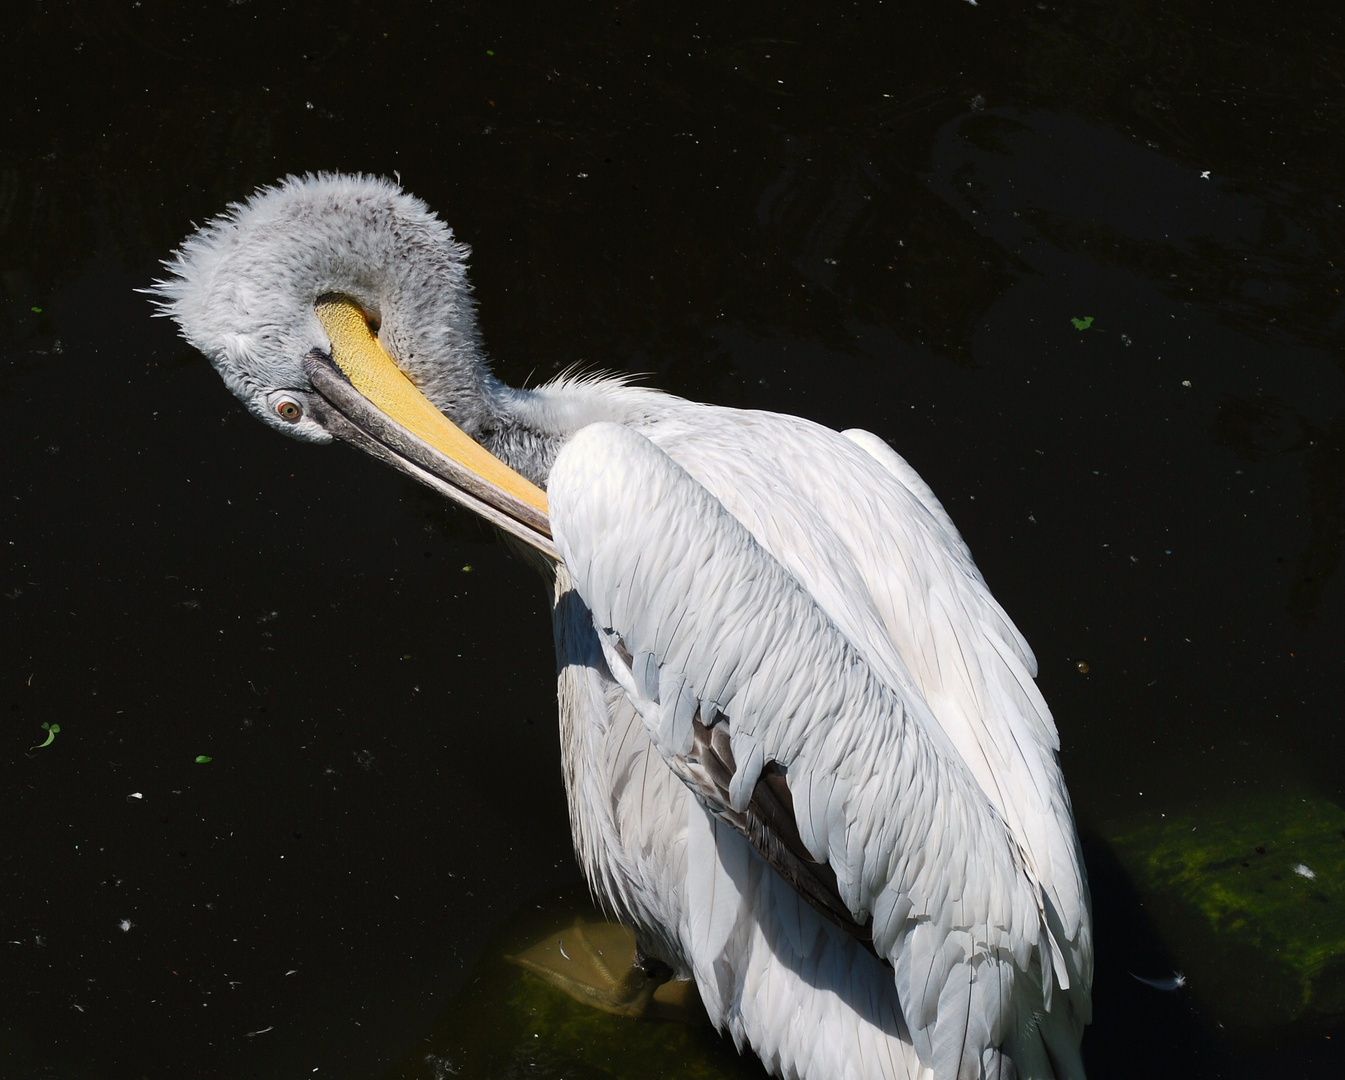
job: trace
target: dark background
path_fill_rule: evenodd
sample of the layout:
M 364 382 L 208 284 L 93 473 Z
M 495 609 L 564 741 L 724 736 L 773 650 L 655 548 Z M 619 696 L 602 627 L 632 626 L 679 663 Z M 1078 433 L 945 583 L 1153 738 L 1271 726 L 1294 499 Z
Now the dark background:
M 418 1043 L 506 919 L 577 882 L 559 773 L 547 595 L 536 577 L 474 523 L 353 451 L 293 444 L 256 425 L 135 290 L 190 228 L 265 182 L 303 170 L 396 172 L 470 243 L 483 330 L 500 375 L 537 382 L 574 363 L 634 373 L 678 394 L 875 430 L 905 454 L 949 507 L 997 595 L 1037 650 L 1093 879 L 1100 961 L 1086 1055 L 1091 1077 L 1327 1077 L 1345 1074 L 1345 1029 L 1318 1026 L 1249 1039 L 1189 991 L 1162 995 L 1129 979 L 1197 962 L 1158 931 L 1104 841 L 1111 821 L 1296 793 L 1343 801 L 1341 552 L 1345 504 L 1345 90 L 1341 8 L 1325 3 L 1161 2 L 464 3 L 51 0 L 11 4 L 0 27 L 0 501 L 0 828 L 0 1074 L 76 1078 L 375 1076 Z

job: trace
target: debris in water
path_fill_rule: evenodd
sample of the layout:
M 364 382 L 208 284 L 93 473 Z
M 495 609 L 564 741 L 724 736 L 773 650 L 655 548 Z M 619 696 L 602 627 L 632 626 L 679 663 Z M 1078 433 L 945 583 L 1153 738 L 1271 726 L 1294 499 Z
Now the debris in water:
M 1146 985 L 1162 991 L 1172 992 L 1186 986 L 1187 982 L 1186 977 L 1180 972 L 1174 972 L 1172 976 L 1163 978 L 1151 978 L 1138 975 L 1131 972 L 1132 978 Z

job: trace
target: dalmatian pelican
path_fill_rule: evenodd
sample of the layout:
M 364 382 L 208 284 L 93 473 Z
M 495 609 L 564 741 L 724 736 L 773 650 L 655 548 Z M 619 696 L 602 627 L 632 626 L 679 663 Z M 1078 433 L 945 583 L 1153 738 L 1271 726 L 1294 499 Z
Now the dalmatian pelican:
M 564 376 L 534 389 L 511 389 L 486 364 L 466 274 L 468 250 L 422 202 L 383 178 L 327 174 L 288 178 L 234 205 L 186 239 L 148 292 L 257 418 L 299 440 L 350 442 L 471 509 L 532 549 L 553 581 L 562 762 L 577 857 L 602 907 L 635 932 L 640 970 L 694 983 L 713 1023 L 780 1077 L 811 1080 L 1083 1078 L 1080 1042 L 1091 1012 L 1092 942 L 1087 885 L 1051 713 L 1035 685 L 1034 654 L 990 592 L 944 506 L 901 456 L 865 430 L 834 431 L 793 416 L 704 405 L 610 378 Z M 580 995 L 618 1009 L 622 987 L 590 986 Z

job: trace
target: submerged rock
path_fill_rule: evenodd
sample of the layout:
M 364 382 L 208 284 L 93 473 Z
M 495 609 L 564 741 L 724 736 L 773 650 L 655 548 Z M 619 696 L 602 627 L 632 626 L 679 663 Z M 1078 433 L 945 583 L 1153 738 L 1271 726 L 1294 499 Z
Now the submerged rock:
M 656 1019 L 673 1012 L 651 1007 L 642 1019 L 615 1015 L 578 1001 L 526 968 L 527 952 L 547 952 L 560 936 L 572 950 L 575 918 L 588 922 L 602 917 L 585 902 L 563 897 L 521 917 L 498 933 L 419 1047 L 386 1073 L 384 1080 L 442 1080 L 457 1076 L 483 1080 L 562 1078 L 566 1080 L 766 1080 L 766 1073 L 751 1054 L 739 1055 L 730 1039 L 720 1037 L 700 1015 L 700 1022 Z M 603 947 L 634 953 L 634 936 L 614 926 Z

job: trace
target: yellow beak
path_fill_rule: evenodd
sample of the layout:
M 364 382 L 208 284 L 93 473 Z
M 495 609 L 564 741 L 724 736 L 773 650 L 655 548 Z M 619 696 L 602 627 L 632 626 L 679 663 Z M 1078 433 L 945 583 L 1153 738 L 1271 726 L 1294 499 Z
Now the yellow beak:
M 369 326 L 363 311 L 346 299 L 322 299 L 316 304 L 316 314 L 332 344 L 332 359 L 359 392 L 391 420 L 463 466 L 487 484 L 510 495 L 546 516 L 548 510 L 546 493 L 482 447 L 434 407 L 426 397 L 394 363 Z

